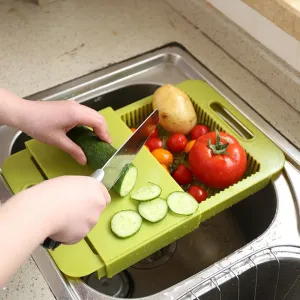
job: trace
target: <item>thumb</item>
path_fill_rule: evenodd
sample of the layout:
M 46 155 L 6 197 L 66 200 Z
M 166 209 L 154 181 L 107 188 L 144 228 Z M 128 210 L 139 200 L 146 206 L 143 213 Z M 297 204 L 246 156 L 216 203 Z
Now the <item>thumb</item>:
M 64 151 L 73 157 L 79 164 L 84 165 L 86 164 L 87 160 L 85 155 L 82 149 L 76 144 L 66 136 L 64 135 L 59 141 L 59 142 L 57 145 L 60 149 Z

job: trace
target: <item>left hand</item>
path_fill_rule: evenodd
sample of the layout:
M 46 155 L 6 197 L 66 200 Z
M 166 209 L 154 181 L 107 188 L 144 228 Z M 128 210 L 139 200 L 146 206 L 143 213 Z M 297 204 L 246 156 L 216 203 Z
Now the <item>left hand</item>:
M 95 133 L 100 139 L 109 143 L 111 142 L 106 122 L 103 116 L 96 111 L 78 103 L 72 100 L 58 101 L 30 101 L 24 100 L 22 110 L 22 116 L 18 121 L 17 128 L 26 133 L 33 138 L 45 143 L 56 146 L 72 156 L 77 162 L 83 165 L 86 164 L 87 160 L 85 155 L 81 148 L 68 138 L 66 134 L 72 128 L 79 125 L 84 125 L 93 128 Z

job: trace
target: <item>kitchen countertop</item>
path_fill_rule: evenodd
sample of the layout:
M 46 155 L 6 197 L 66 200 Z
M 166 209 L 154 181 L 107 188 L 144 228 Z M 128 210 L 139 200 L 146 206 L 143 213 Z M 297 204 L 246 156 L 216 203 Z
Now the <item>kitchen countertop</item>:
M 300 144 L 300 134 L 299 129 L 300 119 L 299 112 L 262 83 L 259 78 L 254 76 L 220 48 L 217 44 L 202 33 L 201 29 L 184 17 L 170 5 L 171 1 L 155 0 L 151 1 L 143 0 L 101 0 L 58 0 L 42 6 L 35 5 L 28 1 L 6 0 L 0 1 L 0 86 L 5 87 L 19 95 L 24 97 L 115 63 L 174 41 L 181 43 L 198 59 L 235 91 L 299 148 Z M 29 259 L 10 282 L 5 289 L 0 291 L 0 299 L 27 300 L 31 299 L 50 300 L 54 298 L 33 260 Z

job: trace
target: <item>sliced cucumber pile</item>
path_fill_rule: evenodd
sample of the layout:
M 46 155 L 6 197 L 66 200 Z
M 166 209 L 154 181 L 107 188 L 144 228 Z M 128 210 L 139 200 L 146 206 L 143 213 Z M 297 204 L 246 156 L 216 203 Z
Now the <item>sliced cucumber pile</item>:
M 142 222 L 142 217 L 136 212 L 132 210 L 124 210 L 119 212 L 114 215 L 111 221 L 111 229 L 113 233 L 117 236 L 121 238 L 126 238 L 131 236 L 135 234 L 141 228 Z
M 181 215 L 191 215 L 198 209 L 198 203 L 191 195 L 186 192 L 181 191 L 179 192 L 174 192 L 169 195 L 166 200 L 159 197 L 161 195 L 162 189 L 157 185 L 153 183 L 148 183 L 148 184 L 138 189 L 132 193 L 131 198 L 135 200 L 139 201 L 138 208 L 138 212 L 131 210 L 124 210 L 119 212 L 114 215 L 111 221 L 111 230 L 118 238 L 127 238 L 137 233 L 142 225 L 143 219 L 152 223 L 156 223 L 162 220 L 167 216 L 169 207 L 172 212 Z M 128 186 L 132 180 L 128 177 L 128 182 L 126 185 L 126 180 L 123 180 L 125 194 L 130 189 Z M 130 176 L 130 173 L 127 169 L 127 176 L 136 177 L 134 172 Z
M 148 201 L 156 198 L 159 197 L 162 191 L 161 187 L 156 184 L 149 182 L 148 184 L 138 189 L 132 193 L 131 198 L 138 201 Z
M 165 218 L 168 212 L 168 206 L 166 201 L 160 198 L 156 198 L 156 199 L 139 203 L 138 207 L 138 211 L 141 216 L 148 221 L 154 223 L 158 222 Z
M 174 213 L 182 215 L 190 215 L 194 213 L 197 210 L 198 206 L 198 202 L 189 194 L 185 192 L 173 192 L 168 196 L 167 201 L 169 207 Z

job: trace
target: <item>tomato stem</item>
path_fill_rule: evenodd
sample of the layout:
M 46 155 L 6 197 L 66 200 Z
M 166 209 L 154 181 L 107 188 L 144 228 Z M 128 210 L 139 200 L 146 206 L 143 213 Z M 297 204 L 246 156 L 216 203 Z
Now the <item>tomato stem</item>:
M 228 151 L 227 153 L 227 149 L 229 145 L 228 141 L 226 144 L 225 144 L 221 142 L 219 131 L 216 128 L 216 144 L 212 144 L 210 138 L 208 141 L 208 147 L 212 150 L 213 154 L 217 155 L 220 154 L 225 154 L 229 155 Z

